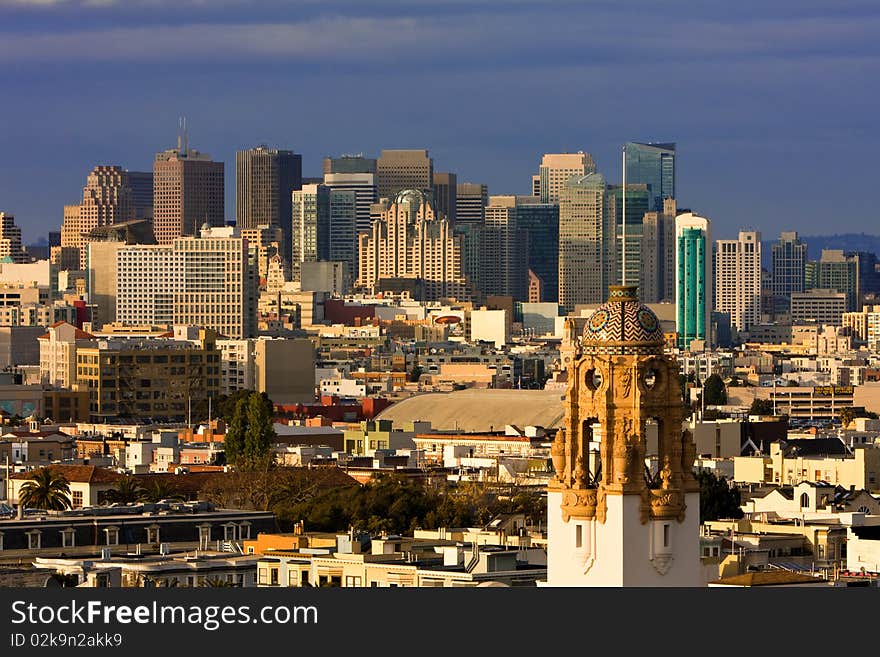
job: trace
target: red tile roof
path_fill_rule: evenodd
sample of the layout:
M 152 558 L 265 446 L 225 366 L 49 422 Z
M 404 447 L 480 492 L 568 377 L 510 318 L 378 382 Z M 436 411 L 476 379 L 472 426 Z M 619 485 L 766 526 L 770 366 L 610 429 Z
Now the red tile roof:
M 85 465 L 66 465 L 56 464 L 28 472 L 10 475 L 10 479 L 25 480 L 32 479 L 38 471 L 47 468 L 52 472 L 62 475 L 70 482 L 96 484 L 112 484 L 123 478 L 123 475 L 112 470 L 95 466 Z

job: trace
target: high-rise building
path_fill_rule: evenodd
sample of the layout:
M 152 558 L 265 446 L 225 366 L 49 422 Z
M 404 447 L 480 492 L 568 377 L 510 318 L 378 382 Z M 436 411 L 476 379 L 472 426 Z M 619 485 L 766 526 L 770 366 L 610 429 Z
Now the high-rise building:
M 464 222 L 480 222 L 484 221 L 485 215 L 485 206 L 488 205 L 488 186 L 484 184 L 466 183 L 458 183 L 456 187 L 456 224 Z
M 596 166 L 591 155 L 582 151 L 574 153 L 547 154 L 543 155 L 538 174 L 538 195 L 543 203 L 558 203 L 560 191 L 570 178 L 574 176 L 581 177 L 596 171 Z M 533 177 L 533 192 L 535 182 Z
M 69 205 L 64 207 L 64 221 L 62 225 L 61 246 L 77 249 L 81 269 L 85 269 L 85 236 L 93 229 L 126 221 L 133 217 L 132 190 L 128 172 L 117 166 L 107 166 L 101 165 L 95 167 L 88 176 L 80 205 Z
M 846 294 L 846 312 L 852 312 L 858 310 L 860 296 L 858 270 L 858 258 L 850 254 L 845 254 L 843 250 L 823 249 L 819 261 L 811 261 L 806 264 L 805 271 L 805 289 L 832 289 Z
M 225 225 L 224 162 L 214 162 L 209 155 L 188 148 L 185 138 L 178 138 L 178 147 L 158 153 L 155 157 L 153 172 L 154 195 L 153 210 L 155 238 L 158 244 L 170 244 L 177 238 L 183 236 L 197 236 L 202 226 L 221 227 Z
M 676 198 L 675 185 L 675 161 L 676 143 L 651 143 L 629 142 L 624 145 L 625 155 L 626 182 L 636 184 L 641 183 L 649 185 L 652 200 L 650 209 L 659 211 L 663 206 L 663 199 Z
M 302 156 L 290 150 L 269 149 L 265 144 L 254 148 L 236 153 L 236 225 L 241 229 L 249 229 L 265 225 L 274 225 L 281 228 L 284 236 L 282 256 L 289 263 L 291 255 L 291 194 L 302 187 Z
M 527 266 L 542 282 L 542 301 L 557 301 L 559 292 L 558 288 L 559 274 L 559 203 L 541 203 L 539 198 L 531 196 L 516 196 L 516 212 L 518 228 L 525 233 L 527 254 Z
M 382 213 L 380 219 L 373 223 L 370 234 L 364 234 L 359 237 L 360 276 L 358 285 L 374 293 L 383 289 L 415 290 L 417 295 L 428 301 L 450 298 L 467 301 L 473 297 L 473 288 L 464 273 L 462 265 L 463 235 L 454 233 L 451 222 L 445 218 L 436 216 L 427 194 L 419 190 L 402 190 Z
M 14 216 L 0 211 L 0 261 L 19 263 L 23 263 L 28 261 L 28 256 L 22 244 L 22 237 L 21 230 L 15 223 Z
M 485 221 L 475 221 L 455 222 L 454 233 L 462 238 L 462 267 L 464 274 L 473 287 L 477 290 L 482 290 L 484 286 L 484 248 L 483 243 L 486 229 Z
M 371 222 L 370 209 L 371 205 L 377 202 L 378 198 L 375 173 L 361 172 L 331 172 L 324 174 L 323 184 L 332 190 L 349 191 L 355 193 L 356 205 L 356 216 L 355 229 L 356 233 L 369 232 Z
M 152 220 L 153 216 L 154 190 L 152 172 L 143 172 L 127 171 L 130 188 L 131 186 L 131 195 L 132 217 L 138 219 L 148 219 Z
M 268 278 L 269 264 L 275 256 L 282 253 L 284 241 L 284 236 L 281 227 L 273 224 L 259 226 L 247 229 L 239 229 L 239 233 L 242 238 L 247 240 L 249 248 L 256 258 L 258 276 L 262 282 Z M 282 272 L 286 269 L 282 261 Z
M 599 173 L 590 173 L 568 180 L 559 191 L 559 272 L 558 276 L 559 304 L 567 311 L 573 311 L 576 304 L 591 304 L 600 303 L 604 300 L 607 281 L 611 279 L 615 255 L 614 242 L 615 231 L 613 223 L 609 223 L 608 218 L 611 214 L 605 212 L 606 192 L 605 178 Z
M 712 243 L 710 233 L 710 220 L 689 212 L 678 215 L 675 219 L 676 252 L 676 328 L 678 335 L 678 345 L 680 349 L 689 349 L 693 340 L 710 341 L 710 317 L 712 306 L 710 247 Z
M 626 214 L 624 231 L 623 202 L 623 190 L 621 185 L 607 185 L 606 211 L 610 223 L 615 226 L 616 236 L 614 242 L 615 255 L 612 284 L 638 284 L 642 274 L 641 253 L 644 216 L 650 208 L 650 190 L 646 184 L 638 183 L 631 184 L 627 181 L 626 190 Z
M 717 240 L 715 244 L 714 257 L 714 311 L 722 313 L 730 313 L 731 327 L 742 333 L 761 321 L 761 237 L 758 231 L 740 231 L 737 240 Z
M 435 172 L 433 175 L 433 199 L 436 213 L 446 217 L 454 224 L 457 219 L 457 178 L 455 173 L 441 173 Z
M 329 259 L 330 204 L 330 189 L 322 184 L 307 184 L 300 190 L 292 191 L 292 251 L 291 276 L 293 281 L 300 281 L 302 262 L 311 262 Z
M 325 157 L 323 163 L 323 174 L 360 174 L 358 173 L 376 174 L 377 170 L 377 160 L 374 158 L 367 158 L 360 154 L 345 154 L 338 157 Z
M 527 252 L 528 234 L 519 227 L 517 196 L 491 196 L 485 211 L 485 224 L 483 240 L 483 286 L 480 290 L 487 295 L 510 296 L 516 301 L 528 301 L 528 256 Z
M 646 303 L 655 303 L 674 300 L 676 296 L 676 268 L 675 264 L 677 251 L 675 222 L 677 211 L 675 199 L 664 199 L 662 211 L 646 212 L 642 221 L 639 289 L 641 299 Z
M 805 268 L 807 260 L 807 245 L 800 240 L 797 232 L 781 232 L 779 240 L 771 246 L 771 285 L 773 300 L 773 314 L 790 313 L 791 294 L 795 292 L 803 292 L 805 288 Z
M 116 321 L 130 325 L 183 325 L 210 328 L 229 338 L 251 337 L 256 331 L 257 276 L 255 260 L 250 256 L 247 241 L 238 236 L 232 227 L 203 228 L 199 237 L 179 237 L 170 245 L 127 245 L 116 248 Z
M 428 150 L 420 149 L 418 150 L 383 150 L 377 161 L 377 185 L 379 198 L 393 199 L 401 190 L 414 189 L 424 193 L 433 194 L 433 160 L 429 157 Z
M 346 291 L 349 286 L 349 282 L 356 279 L 358 272 L 357 214 L 358 210 L 357 195 L 355 191 L 329 188 L 329 194 L 330 214 L 327 238 L 328 240 L 326 257 L 329 261 L 344 263 L 344 278 L 346 282 L 343 286 Z

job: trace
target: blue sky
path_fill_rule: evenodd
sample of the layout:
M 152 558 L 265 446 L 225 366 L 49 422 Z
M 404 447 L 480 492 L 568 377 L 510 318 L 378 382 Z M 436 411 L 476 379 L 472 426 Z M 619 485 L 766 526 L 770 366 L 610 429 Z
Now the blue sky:
M 319 175 L 322 156 L 349 152 L 377 155 L 382 148 L 429 148 L 437 171 L 455 171 L 460 181 L 486 182 L 493 194 L 527 193 L 542 152 L 588 150 L 610 182 L 620 180 L 620 147 L 626 140 L 678 142 L 678 202 L 712 218 L 714 237 L 731 237 L 741 228 L 759 229 L 767 238 L 789 228 L 808 234 L 851 231 L 878 232 L 873 193 L 878 172 L 876 120 L 880 66 L 880 4 L 873 0 L 763 0 L 569 1 L 470 0 L 387 2 L 319 0 L 0 0 L 0 209 L 14 214 L 29 242 L 60 226 L 63 204 L 78 202 L 88 169 L 99 162 L 148 171 L 155 152 L 175 144 L 178 115 L 187 116 L 191 146 L 227 163 L 227 218 L 234 218 L 234 152 L 262 142 L 303 153 L 305 175 Z

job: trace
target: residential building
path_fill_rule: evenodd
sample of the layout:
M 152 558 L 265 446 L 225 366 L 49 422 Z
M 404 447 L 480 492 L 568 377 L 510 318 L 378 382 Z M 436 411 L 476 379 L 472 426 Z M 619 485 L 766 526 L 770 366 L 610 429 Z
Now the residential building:
M 20 263 L 30 262 L 30 260 L 22 244 L 21 234 L 21 230 L 16 224 L 13 216 L 4 212 L 0 212 L 0 259 L 7 262 Z
M 675 217 L 676 263 L 676 298 L 678 345 L 680 349 L 689 349 L 692 340 L 710 341 L 710 320 L 712 292 L 711 285 L 712 281 L 709 251 L 711 241 L 709 220 L 689 212 Z
M 269 274 L 269 266 L 276 254 L 281 258 L 282 272 L 285 268 L 283 252 L 285 241 L 284 233 L 279 225 L 260 225 L 252 228 L 238 230 L 240 237 L 246 240 L 249 249 L 256 258 L 257 266 L 257 274 L 260 280 L 260 287 L 265 287 Z
M 292 214 L 291 199 L 292 192 L 302 187 L 302 156 L 290 150 L 280 150 L 261 145 L 254 148 L 236 152 L 236 225 L 240 230 L 256 228 L 260 226 L 275 226 L 282 230 L 282 258 L 290 265 L 292 238 L 291 218 Z
M 651 210 L 659 210 L 663 208 L 663 199 L 676 198 L 675 183 L 675 165 L 676 143 L 652 143 L 629 142 L 624 145 L 626 176 L 626 182 L 636 184 L 642 183 L 649 186 L 651 199 Z
M 730 313 L 732 327 L 738 331 L 747 331 L 754 324 L 760 323 L 761 275 L 761 240 L 760 233 L 756 231 L 740 231 L 737 240 L 717 240 L 715 244 L 714 259 L 714 308 L 715 312 Z
M 403 190 L 413 189 L 423 193 L 432 194 L 433 190 L 433 160 L 429 157 L 428 150 L 420 149 L 418 150 L 383 150 L 377 161 L 377 189 L 379 198 L 393 199 L 397 194 Z
M 574 153 L 544 154 L 539 168 L 538 179 L 538 195 L 541 203 L 558 203 L 561 190 L 572 177 L 582 178 L 597 171 L 591 154 L 580 151 Z
M 807 244 L 801 241 L 796 231 L 790 231 L 781 233 L 778 241 L 771 246 L 772 260 L 771 280 L 774 309 L 774 314 L 781 314 L 790 312 L 791 294 L 803 292 L 805 288 L 805 270 L 807 259 Z
M 59 322 L 49 326 L 46 333 L 38 338 L 39 342 L 40 362 L 40 377 L 41 383 L 60 388 L 72 388 L 77 381 L 77 365 L 76 356 L 77 348 L 89 345 L 95 339 L 93 335 L 65 322 Z
M 153 213 L 155 237 L 158 244 L 170 246 L 177 238 L 185 236 L 198 236 L 201 226 L 221 227 L 225 225 L 224 162 L 214 162 L 209 155 L 188 148 L 185 136 L 182 144 L 179 136 L 177 148 L 158 153 L 155 157 L 153 171 L 154 194 Z

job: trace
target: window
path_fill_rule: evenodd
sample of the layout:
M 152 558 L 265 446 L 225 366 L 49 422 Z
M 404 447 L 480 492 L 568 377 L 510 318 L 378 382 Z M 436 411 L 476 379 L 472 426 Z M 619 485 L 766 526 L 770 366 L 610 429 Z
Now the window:
M 41 534 L 40 530 L 32 530 L 27 532 L 28 540 L 28 549 L 40 549 L 41 545 Z
M 69 527 L 62 530 L 61 529 L 62 547 L 75 547 L 75 533 L 73 527 Z
M 808 493 L 804 492 L 800 497 L 800 507 L 802 508 L 806 508 L 810 506 L 810 502 Z
M 576 548 L 581 548 L 583 541 L 583 527 L 579 524 L 575 524 L 575 538 Z
M 147 528 L 147 543 L 153 544 L 160 542 L 160 532 L 158 526 L 152 526 Z
M 270 568 L 270 585 L 278 586 L 279 582 L 279 568 Z
M 268 573 L 267 568 L 258 568 L 258 584 L 267 584 L 268 580 Z
M 83 492 L 74 490 L 72 493 L 72 506 L 74 509 L 83 508 Z
M 110 546 L 119 545 L 119 532 L 118 528 L 114 527 L 109 527 L 104 529 L 105 535 L 105 545 Z
M 669 524 L 663 524 L 663 547 L 669 547 L 669 542 L 670 538 L 669 534 L 670 526 Z
M 360 576 L 346 576 L 345 581 L 345 587 L 360 587 L 362 579 Z

